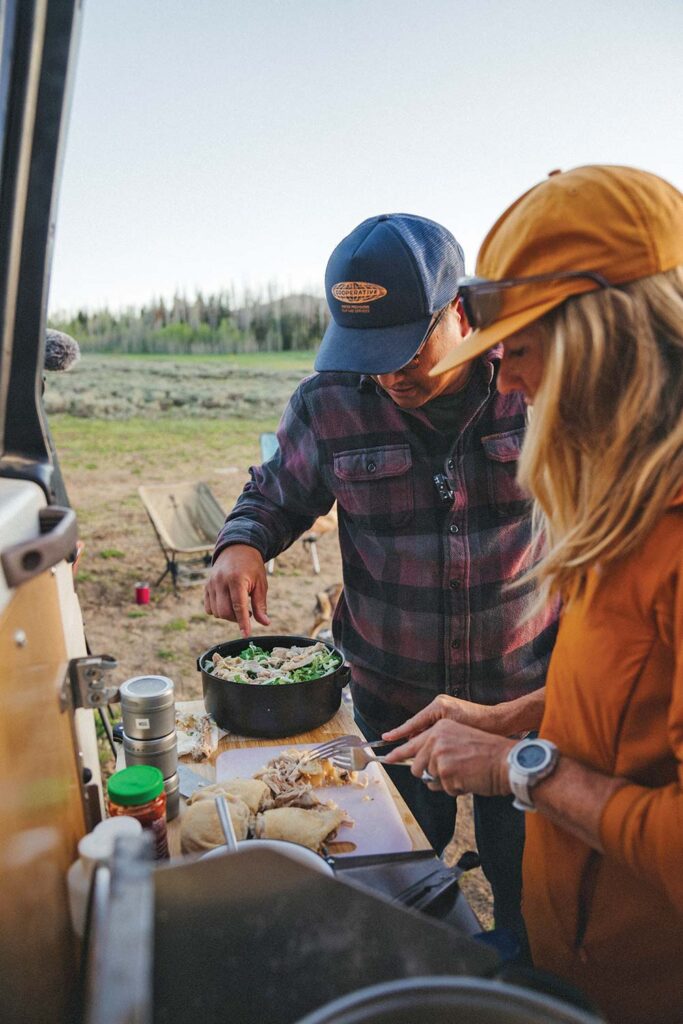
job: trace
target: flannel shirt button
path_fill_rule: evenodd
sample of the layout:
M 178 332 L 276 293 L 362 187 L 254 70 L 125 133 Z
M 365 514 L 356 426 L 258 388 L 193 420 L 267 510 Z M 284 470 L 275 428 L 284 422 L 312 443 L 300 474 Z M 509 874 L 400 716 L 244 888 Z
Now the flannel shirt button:
M 460 641 L 457 639 L 453 639 L 450 645 L 452 649 L 459 649 L 460 645 Z
M 454 461 L 453 459 L 449 459 L 447 463 L 447 468 L 449 471 L 453 471 L 454 467 Z
M 459 532 L 459 528 L 457 524 L 453 523 L 449 525 L 449 533 L 454 534 L 460 533 Z
M 366 466 L 367 472 L 371 473 L 375 472 L 377 467 L 375 462 L 371 461 L 369 461 Z
M 449 583 L 449 587 L 454 590 L 458 589 L 460 586 L 460 580 L 456 579 L 451 579 Z

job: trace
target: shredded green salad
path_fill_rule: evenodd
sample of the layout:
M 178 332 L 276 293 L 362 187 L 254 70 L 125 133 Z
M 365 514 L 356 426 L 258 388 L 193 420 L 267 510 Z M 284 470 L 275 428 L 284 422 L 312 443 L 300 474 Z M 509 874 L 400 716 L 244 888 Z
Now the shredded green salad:
M 275 647 L 269 653 L 252 641 L 236 656 L 226 658 L 214 652 L 211 662 L 205 663 L 205 669 L 220 678 L 249 685 L 284 685 L 317 679 L 335 672 L 342 663 L 342 657 L 320 642 L 309 646 Z

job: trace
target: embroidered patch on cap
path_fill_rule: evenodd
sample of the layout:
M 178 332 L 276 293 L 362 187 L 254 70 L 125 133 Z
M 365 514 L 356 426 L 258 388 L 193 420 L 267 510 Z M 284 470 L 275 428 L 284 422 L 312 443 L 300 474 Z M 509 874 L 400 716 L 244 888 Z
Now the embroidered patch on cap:
M 387 294 L 387 289 L 380 285 L 366 282 L 345 281 L 336 283 L 331 290 L 333 296 L 341 302 L 347 303 L 353 305 L 366 304 L 377 300 L 383 297 Z

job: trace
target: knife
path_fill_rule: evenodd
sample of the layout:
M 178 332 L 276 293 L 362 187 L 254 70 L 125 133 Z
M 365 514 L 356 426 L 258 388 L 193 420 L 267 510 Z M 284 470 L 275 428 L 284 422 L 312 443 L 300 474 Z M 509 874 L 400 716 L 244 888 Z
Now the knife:
M 182 762 L 178 762 L 177 770 L 179 777 L 179 787 L 180 793 L 183 797 L 188 798 L 198 789 L 212 784 L 212 780 L 194 771 Z

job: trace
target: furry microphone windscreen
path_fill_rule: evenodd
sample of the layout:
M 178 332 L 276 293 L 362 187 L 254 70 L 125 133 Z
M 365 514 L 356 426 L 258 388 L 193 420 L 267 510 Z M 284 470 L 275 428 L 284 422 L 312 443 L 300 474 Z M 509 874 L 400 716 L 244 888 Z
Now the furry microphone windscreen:
M 65 333 L 49 328 L 46 332 L 44 369 L 50 371 L 67 371 L 80 359 L 80 348 L 77 341 Z

